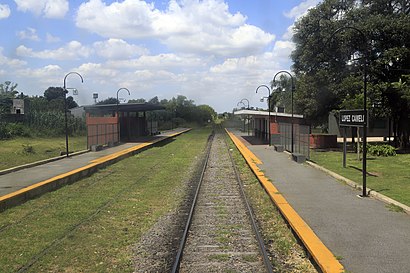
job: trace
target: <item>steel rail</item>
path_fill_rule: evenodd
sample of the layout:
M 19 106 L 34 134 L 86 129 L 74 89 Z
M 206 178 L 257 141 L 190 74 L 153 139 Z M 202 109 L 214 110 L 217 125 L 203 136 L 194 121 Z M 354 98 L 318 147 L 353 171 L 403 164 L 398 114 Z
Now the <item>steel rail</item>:
M 214 135 L 214 130 L 211 135 L 210 135 L 208 139 L 206 155 L 205 156 L 204 161 L 199 180 L 192 203 L 183 234 L 181 240 L 176 257 L 173 266 L 171 273 L 175 273 L 179 272 L 179 269 L 183 254 L 183 252 L 188 236 L 189 229 L 191 225 L 194 212 L 197 200 L 202 183 L 203 179 L 208 164 L 212 143 L 212 142 Z
M 265 246 L 264 241 L 259 231 L 255 218 L 253 211 L 246 196 L 242 181 L 240 177 L 239 172 L 236 165 L 231 152 L 229 149 L 229 146 L 226 140 L 226 136 L 225 134 L 224 140 L 226 147 L 227 147 L 231 163 L 233 167 L 235 174 L 240 190 L 241 194 L 246 206 L 249 218 L 251 222 L 256 238 L 258 242 L 260 253 L 261 254 L 263 258 L 264 264 L 268 273 L 273 273 L 272 265 L 268 256 Z

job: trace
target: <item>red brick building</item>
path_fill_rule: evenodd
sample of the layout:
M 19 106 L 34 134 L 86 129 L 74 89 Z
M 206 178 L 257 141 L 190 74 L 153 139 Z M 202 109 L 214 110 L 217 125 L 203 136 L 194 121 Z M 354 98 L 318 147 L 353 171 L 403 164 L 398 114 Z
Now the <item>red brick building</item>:
M 85 106 L 84 109 L 86 114 L 87 136 L 87 147 L 89 148 L 94 145 L 115 145 L 116 143 L 128 141 L 135 141 L 138 137 L 150 135 L 147 127 L 146 112 L 165 109 L 165 107 L 158 105 L 146 103 L 128 103 L 126 104 L 118 104 L 99 105 Z

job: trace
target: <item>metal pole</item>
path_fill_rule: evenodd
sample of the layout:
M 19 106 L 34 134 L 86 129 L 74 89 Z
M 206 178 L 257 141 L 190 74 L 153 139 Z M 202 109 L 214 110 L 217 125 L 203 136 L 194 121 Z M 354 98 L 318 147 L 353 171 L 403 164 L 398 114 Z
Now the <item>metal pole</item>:
M 362 197 L 366 197 L 367 195 L 366 185 L 367 173 L 367 135 L 367 126 L 368 122 L 367 117 L 367 69 L 369 54 L 368 41 L 367 37 L 364 32 L 359 29 L 355 27 L 349 26 L 345 26 L 339 28 L 335 30 L 331 36 L 331 39 L 337 33 L 343 30 L 347 29 L 351 29 L 359 33 L 362 37 L 366 46 L 364 54 L 363 80 L 364 81 L 363 85 L 364 91 L 363 108 L 365 117 L 365 121 L 363 126 L 363 159 L 362 172 L 363 188 Z
M 343 144 L 343 167 L 346 168 L 346 157 L 347 149 L 347 145 L 346 141 L 347 142 L 346 138 L 347 132 L 347 127 L 344 127 Z
M 79 76 L 81 80 L 82 84 L 83 82 L 83 78 L 79 73 L 75 72 L 70 72 L 65 75 L 64 80 L 63 88 L 64 90 L 64 102 L 65 126 L 65 130 L 66 148 L 66 157 L 69 157 L 68 138 L 68 123 L 67 110 L 68 112 L 67 100 L 66 96 L 68 92 L 66 86 L 66 78 L 71 74 L 75 74 Z
M 293 80 L 293 76 L 291 76 L 292 82 L 291 99 L 291 123 L 292 127 L 291 134 L 291 143 L 292 141 L 291 153 L 295 152 L 294 151 L 294 110 L 293 97 L 295 89 L 295 86 Z
M 271 118 L 270 119 L 271 114 L 270 116 L 271 108 L 270 110 L 271 104 L 271 97 L 269 94 L 268 101 L 268 134 L 269 132 L 268 138 L 269 142 L 269 146 L 271 146 L 271 131 L 270 120 Z
M 269 138 L 268 136 L 269 142 L 269 146 L 271 146 L 271 138 L 270 121 L 270 107 L 271 93 L 271 89 L 266 85 L 261 85 L 257 87 L 256 92 L 257 93 L 259 88 L 261 87 L 265 87 L 268 91 L 268 113 L 269 119 L 268 124 L 268 128 Z M 263 102 L 263 97 L 262 100 Z
M 118 143 L 120 143 L 120 125 L 119 108 L 119 101 L 118 94 L 120 90 L 126 90 L 130 96 L 130 91 L 126 88 L 120 88 L 117 90 L 116 97 L 116 108 L 118 124 L 117 128 L 118 132 Z
M 365 54 L 364 74 L 364 97 L 363 106 L 365 118 L 365 122 L 363 128 L 363 160 L 362 164 L 363 172 L 363 189 L 362 196 L 365 197 L 367 196 L 367 192 L 366 187 L 367 181 L 367 126 L 368 122 L 367 117 L 368 119 L 367 112 L 367 61 L 367 57 Z M 361 32 L 364 37 L 365 37 L 363 33 Z
M 247 101 L 247 110 L 251 109 L 250 108 L 250 104 L 248 99 L 244 98 L 241 100 L 241 102 L 242 104 L 244 100 Z M 247 122 L 248 120 L 247 133 L 249 137 L 249 115 L 247 115 L 246 118 Z M 245 132 L 245 127 L 244 130 Z
M 278 72 L 274 75 L 273 82 L 274 84 L 275 82 L 276 76 L 281 73 L 285 73 L 289 75 L 291 79 L 291 153 L 295 152 L 294 151 L 294 117 L 293 98 L 293 94 L 295 90 L 295 84 L 294 79 L 291 73 L 290 73 L 287 71 L 283 70 Z
M 67 92 L 66 88 L 64 84 L 64 108 L 65 126 L 65 133 L 66 151 L 66 157 L 69 157 L 69 150 L 68 145 L 69 147 L 68 140 L 68 123 L 67 110 L 68 112 L 67 105 L 67 100 L 66 96 L 68 91 Z

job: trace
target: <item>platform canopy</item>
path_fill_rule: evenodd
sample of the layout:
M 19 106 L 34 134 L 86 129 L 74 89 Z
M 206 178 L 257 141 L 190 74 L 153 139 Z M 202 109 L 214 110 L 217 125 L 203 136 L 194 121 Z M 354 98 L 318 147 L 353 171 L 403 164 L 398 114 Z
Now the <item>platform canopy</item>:
M 148 111 L 161 110 L 165 109 L 165 107 L 160 105 L 148 103 L 126 103 L 122 104 L 115 104 L 97 105 L 85 106 L 84 108 L 85 112 L 90 113 L 103 113 L 116 112 L 117 110 L 120 112 L 144 112 Z

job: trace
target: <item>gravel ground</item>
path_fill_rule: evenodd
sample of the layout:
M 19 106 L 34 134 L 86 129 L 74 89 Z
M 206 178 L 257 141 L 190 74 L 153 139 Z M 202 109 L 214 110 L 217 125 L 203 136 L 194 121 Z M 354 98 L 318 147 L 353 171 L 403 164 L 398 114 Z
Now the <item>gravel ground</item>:
M 222 134 L 217 133 L 213 141 L 207 168 L 203 180 L 188 238 L 181 263 L 180 272 L 266 272 L 256 239 L 249 219 L 246 210 L 229 156 Z
M 266 272 L 262 259 L 259 253 L 257 243 L 247 216 L 245 206 L 242 201 L 226 147 L 223 141 L 223 135 L 216 134 L 212 148 L 208 165 L 201 191 L 202 197 L 199 198 L 190 233 L 181 266 L 180 272 Z M 199 179 L 203 158 L 197 158 L 181 187 L 175 190 L 175 195 L 180 201 L 179 206 L 160 219 L 140 240 L 134 247 L 134 256 L 135 272 L 170 272 L 172 268 L 196 187 Z M 283 231 L 275 231 L 279 222 L 284 222 L 280 215 L 258 216 L 261 204 L 254 200 L 259 225 L 263 233 L 267 249 L 275 265 L 274 272 L 316 272 L 306 255 L 305 251 L 296 243 L 289 251 L 280 251 L 280 245 L 268 234 L 282 233 Z

